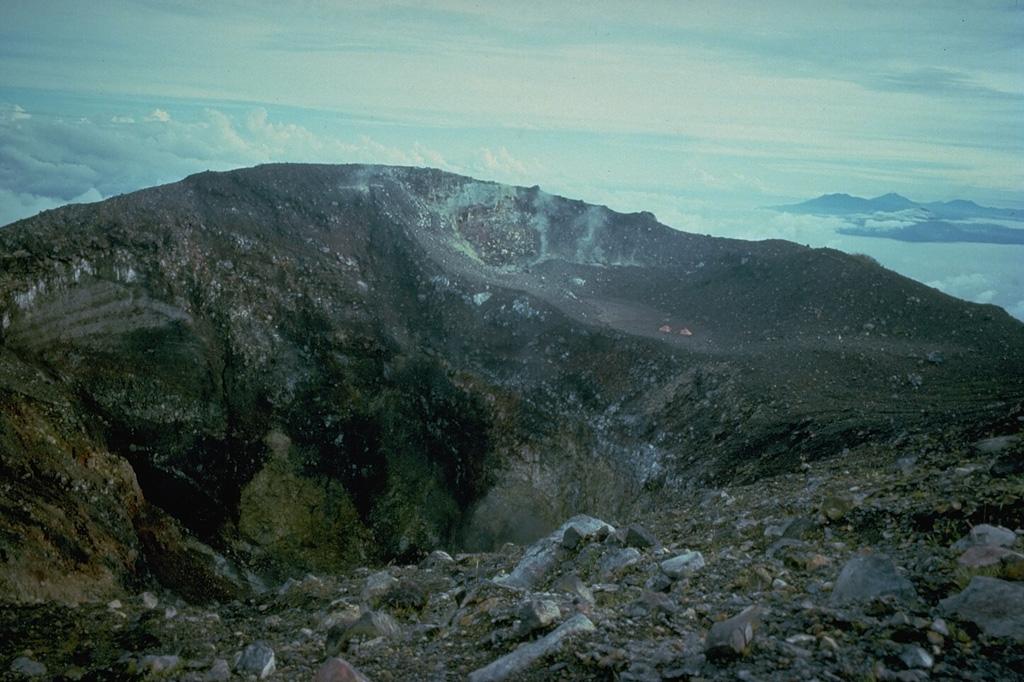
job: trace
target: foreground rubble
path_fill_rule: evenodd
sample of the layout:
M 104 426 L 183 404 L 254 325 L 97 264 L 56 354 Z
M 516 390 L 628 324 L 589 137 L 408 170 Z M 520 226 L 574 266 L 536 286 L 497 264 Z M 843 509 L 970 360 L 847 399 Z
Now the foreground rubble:
M 631 680 L 642 682 L 669 680 L 1006 680 L 1024 677 L 1024 544 L 1021 540 L 1021 442 L 1012 438 L 997 446 L 952 447 L 925 436 L 894 441 L 885 451 L 852 452 L 750 485 L 714 490 L 634 521 L 575 516 L 527 548 L 509 544 L 494 553 L 450 555 L 437 550 L 419 563 L 292 579 L 249 600 L 199 607 L 155 590 L 105 604 L 7 606 L 0 617 L 0 663 L 4 679 L 107 680 L 113 679 L 386 681 L 409 680 Z

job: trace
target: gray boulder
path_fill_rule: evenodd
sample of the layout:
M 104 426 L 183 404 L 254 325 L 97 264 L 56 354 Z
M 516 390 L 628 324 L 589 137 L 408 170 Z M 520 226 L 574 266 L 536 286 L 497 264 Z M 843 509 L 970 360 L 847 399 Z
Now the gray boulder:
M 913 584 L 899 573 L 891 558 L 883 554 L 865 555 L 850 560 L 842 569 L 836 581 L 830 598 L 833 603 L 841 604 L 868 601 L 877 597 L 893 597 L 903 600 L 911 600 L 917 596 Z
M 976 575 L 961 593 L 941 601 L 939 606 L 941 613 L 974 623 L 985 633 L 991 636 L 1012 638 L 1024 642 L 1024 584 Z
M 561 559 L 561 552 L 567 551 L 562 542 L 567 532 L 576 541 L 571 543 L 573 547 L 585 539 L 605 537 L 614 530 L 612 526 L 601 520 L 585 515 L 578 515 L 571 518 L 550 534 L 531 545 L 513 571 L 507 575 L 495 577 L 494 582 L 510 587 L 529 589 L 543 582 Z
M 953 550 L 963 551 L 971 547 L 980 546 L 993 546 L 1008 547 L 1013 545 L 1016 541 L 1016 535 L 1013 531 L 1003 527 L 986 524 L 981 524 L 972 528 L 968 534 L 952 545 Z
M 275 654 L 272 648 L 263 642 L 256 642 L 246 647 L 235 662 L 234 669 L 241 674 L 253 673 L 261 679 L 271 676 L 276 668 Z
M 678 579 L 699 569 L 705 565 L 704 559 L 701 553 L 697 551 L 689 551 L 661 562 L 660 566 L 665 575 L 673 579 Z

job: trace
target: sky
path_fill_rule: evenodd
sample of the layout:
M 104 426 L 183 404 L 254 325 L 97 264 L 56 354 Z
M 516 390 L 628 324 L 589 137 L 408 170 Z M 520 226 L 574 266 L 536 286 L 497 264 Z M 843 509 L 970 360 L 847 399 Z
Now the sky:
M 795 1 L 641 0 L 536 1 L 196 0 L 3 0 L 0 4 L 0 225 L 70 202 L 94 201 L 211 169 L 222 170 L 276 161 L 429 165 L 483 179 L 530 186 L 624 211 L 652 210 L 664 224 L 688 231 L 753 239 L 779 237 L 870 254 L 891 268 L 961 297 L 1000 304 L 1024 320 L 1024 247 L 917 245 L 839 235 L 828 221 L 761 210 L 837 191 L 868 197 L 895 191 L 919 202 L 965 198 L 989 206 L 1024 207 L 1024 0 Z

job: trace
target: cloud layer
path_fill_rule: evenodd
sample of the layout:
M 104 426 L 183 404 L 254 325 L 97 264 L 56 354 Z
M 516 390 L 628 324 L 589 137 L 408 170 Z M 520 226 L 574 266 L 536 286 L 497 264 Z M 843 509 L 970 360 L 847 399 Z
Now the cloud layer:
M 953 1 L 720 3 L 714 0 L 565 3 L 481 3 L 471 0 L 413 3 L 402 0 L 362 3 L 285 0 L 273 3 L 129 0 L 85 6 L 73 0 L 0 3 L 0 97 L 27 106 L 9 93 L 29 89 L 77 95 L 93 93 L 136 102 L 165 98 L 202 103 L 213 108 L 285 105 L 364 120 L 372 140 L 382 125 L 432 130 L 418 141 L 448 158 L 468 158 L 467 142 L 450 132 L 490 131 L 492 139 L 474 141 L 475 152 L 505 148 L 512 158 L 539 157 L 545 169 L 568 168 L 582 155 L 593 166 L 699 192 L 714 179 L 716 190 L 797 198 L 838 190 L 871 196 L 895 189 L 917 196 L 971 196 L 980 202 L 1016 201 L 1024 171 L 1024 83 L 1019 68 L 1024 59 L 1024 12 L 1005 0 Z M 605 151 L 600 156 L 578 147 L 531 153 L 517 132 L 590 136 L 585 145 Z M 308 131 L 360 146 L 350 134 L 307 127 Z
M 349 140 L 314 132 L 305 126 L 273 120 L 264 108 L 251 108 L 232 115 L 213 108 L 202 108 L 182 118 L 158 107 L 144 112 L 88 117 L 68 118 L 34 114 L 17 104 L 0 104 L 0 225 L 67 203 L 94 201 L 145 187 L 176 181 L 187 175 L 205 170 L 223 170 L 282 160 L 330 163 L 378 163 L 435 167 L 520 184 L 535 180 L 541 165 L 538 161 L 514 158 L 506 148 L 471 147 L 455 162 L 449 162 L 440 152 L 414 140 L 401 146 L 384 143 L 364 134 L 352 134 Z

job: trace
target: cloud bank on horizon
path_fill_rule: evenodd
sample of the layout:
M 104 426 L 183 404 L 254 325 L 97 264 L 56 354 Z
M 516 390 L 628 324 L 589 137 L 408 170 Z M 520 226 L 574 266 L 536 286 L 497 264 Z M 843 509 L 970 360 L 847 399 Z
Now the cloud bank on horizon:
M 97 200 L 209 169 L 221 170 L 275 161 L 388 163 L 432 166 L 485 179 L 529 185 L 625 211 L 653 210 L 665 224 L 693 231 L 747 238 L 785 237 L 816 245 L 861 246 L 877 258 L 907 247 L 835 232 L 843 226 L 803 216 L 767 215 L 751 209 L 836 192 L 873 196 L 893 191 L 924 201 L 964 198 L 995 206 L 1024 206 L 1024 11 L 1014 0 L 980 1 L 718 3 L 713 0 L 563 3 L 387 0 L 383 2 L 132 0 L 116 3 L 10 0 L 0 5 L 0 225 L 68 202 Z M 1003 247 L 998 257 L 978 257 L 987 269 L 962 271 L 962 252 L 920 245 L 917 254 L 946 267 L 921 276 L 957 295 L 996 302 L 1024 319 L 1024 285 L 989 270 L 1010 255 L 1009 270 L 1021 271 L 1023 247 Z

